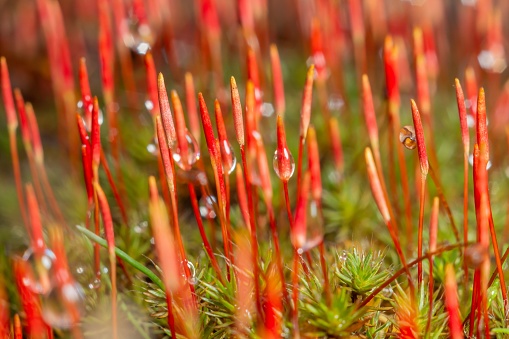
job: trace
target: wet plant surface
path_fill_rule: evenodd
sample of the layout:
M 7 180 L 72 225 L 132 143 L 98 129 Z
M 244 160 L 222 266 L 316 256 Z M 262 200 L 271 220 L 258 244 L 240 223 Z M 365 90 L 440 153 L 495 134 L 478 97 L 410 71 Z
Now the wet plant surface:
M 89 2 L 44 0 L 1 2 L 0 53 L 2 104 L 0 125 L 0 337 L 59 338 L 392 338 L 503 338 L 508 336 L 507 249 L 509 107 L 505 49 L 508 30 L 502 19 L 509 11 L 506 2 L 481 0 L 445 4 L 439 1 L 254 1 L 200 0 L 193 2 L 148 0 Z

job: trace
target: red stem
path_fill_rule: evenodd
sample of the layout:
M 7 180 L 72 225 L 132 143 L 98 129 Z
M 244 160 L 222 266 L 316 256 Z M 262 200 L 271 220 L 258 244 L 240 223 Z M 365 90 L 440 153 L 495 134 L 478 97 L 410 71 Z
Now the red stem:
M 419 218 L 418 239 L 418 256 L 421 257 L 422 255 L 422 241 L 423 229 L 424 209 L 426 181 L 426 174 L 423 173 L 421 176 L 421 180 L 420 201 Z M 422 262 L 418 262 L 418 290 L 422 284 L 423 277 L 423 273 Z
M 218 279 L 223 283 L 221 272 L 218 264 L 206 235 L 204 228 L 202 219 L 200 213 L 195 189 L 192 184 L 188 184 L 188 187 L 190 195 L 191 202 L 193 210 L 198 226 L 201 237 L 205 248 L 211 262 L 213 268 L 216 272 Z
M 252 186 L 249 180 L 249 172 L 250 170 L 247 165 L 247 161 L 246 156 L 245 149 L 244 145 L 240 145 L 240 147 L 244 177 L 244 180 L 246 184 L 249 211 L 250 223 L 250 229 L 252 252 L 252 256 L 254 276 L 256 303 L 258 314 L 261 319 L 262 313 L 262 308 L 261 299 L 259 278 L 260 270 L 258 263 L 258 245 L 256 227 L 254 210 L 252 190 Z
M 16 188 L 19 206 L 20 206 L 20 210 L 25 227 L 29 235 L 30 233 L 26 207 L 23 195 L 22 181 L 21 176 L 20 169 L 18 152 L 16 142 L 16 136 L 14 128 L 9 128 L 9 138 L 13 170 Z

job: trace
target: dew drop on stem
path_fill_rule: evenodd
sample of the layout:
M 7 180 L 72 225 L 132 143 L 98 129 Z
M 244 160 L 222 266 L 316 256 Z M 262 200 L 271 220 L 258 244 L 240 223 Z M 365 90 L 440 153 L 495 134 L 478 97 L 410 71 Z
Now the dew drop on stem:
M 288 148 L 283 148 L 281 153 L 277 150 L 275 151 L 273 159 L 273 167 L 276 174 L 281 180 L 289 180 L 292 176 L 294 172 L 295 168 L 295 162 L 293 157 Z
M 158 147 L 158 145 L 157 138 L 153 137 L 146 147 L 146 148 L 148 152 L 149 153 L 154 156 L 157 156 L 158 152 L 159 152 Z
M 233 148 L 229 141 L 225 140 L 224 141 L 220 143 L 221 155 L 222 160 L 223 164 L 223 172 L 230 174 L 232 173 L 236 166 L 237 161 L 234 152 Z
M 49 293 L 41 297 L 41 311 L 44 321 L 53 328 L 64 329 L 70 328 L 77 323 L 82 315 L 85 313 L 85 294 L 83 289 L 79 283 L 75 282 L 70 282 L 58 287 L 53 288 Z
M 473 166 L 473 154 L 470 154 L 468 160 L 470 165 Z M 492 166 L 492 164 L 490 160 L 489 159 L 486 165 L 486 170 L 489 170 Z
M 186 130 L 186 136 L 187 147 L 186 154 L 184 155 L 181 147 L 176 146 L 172 148 L 172 155 L 176 165 L 184 170 L 190 170 L 192 167 L 200 157 L 200 150 L 198 145 L 196 141 L 190 132 Z
M 25 277 L 23 277 L 23 283 L 36 294 L 46 294 L 52 289 L 55 283 L 54 280 L 54 266 L 56 258 L 55 254 L 50 250 L 46 248 L 43 253 L 37 253 L 33 251 L 34 250 L 30 248 L 25 251 L 22 259 L 29 265 Z
M 417 144 L 416 138 L 415 131 L 413 126 L 405 126 L 400 129 L 399 139 L 401 143 L 402 143 L 404 147 L 410 150 L 412 150 L 416 148 Z
M 210 195 L 208 196 L 202 196 L 199 202 L 199 210 L 202 217 L 205 218 L 212 219 L 216 217 L 216 210 L 217 200 L 215 196 Z

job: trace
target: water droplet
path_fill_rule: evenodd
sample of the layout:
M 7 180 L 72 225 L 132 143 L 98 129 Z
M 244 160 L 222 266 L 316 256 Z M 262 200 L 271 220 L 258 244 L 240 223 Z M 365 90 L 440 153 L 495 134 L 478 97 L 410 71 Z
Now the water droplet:
M 227 173 L 227 174 L 231 174 L 235 168 L 237 163 L 233 148 L 229 141 L 225 140 L 221 143 L 220 144 L 221 154 L 223 165 L 223 171 Z
M 134 15 L 130 15 L 132 16 L 127 20 L 127 27 L 124 32 L 123 37 L 123 41 L 126 46 L 132 50 L 135 54 L 145 55 L 151 48 L 151 43 L 153 39 L 152 33 L 150 27 L 146 24 L 140 22 Z
M 391 287 L 387 287 L 382 290 L 382 295 L 387 298 L 390 298 L 393 294 L 394 292 L 392 288 Z
M 199 202 L 199 210 L 202 217 L 205 218 L 211 219 L 216 217 L 215 207 L 217 206 L 217 200 L 215 196 L 209 195 L 211 196 L 202 196 Z
M 412 126 L 403 126 L 400 131 L 399 138 L 400 142 L 404 145 L 404 147 L 410 150 L 411 150 L 415 149 L 417 145 L 414 127 Z
M 154 104 L 151 100 L 147 99 L 144 103 L 145 108 L 150 112 L 151 111 L 154 109 Z
M 271 103 L 265 102 L 261 104 L 261 112 L 262 116 L 267 117 L 271 117 L 275 111 L 273 106 Z
M 468 160 L 470 165 L 473 166 L 473 154 L 470 154 Z M 492 164 L 490 160 L 488 160 L 488 162 L 486 166 L 486 170 L 489 170 L 492 166 Z
M 140 43 L 134 46 L 134 50 L 138 53 L 136 54 L 144 55 L 150 50 L 151 46 L 146 42 L 140 42 Z
M 159 152 L 158 147 L 158 143 L 156 138 L 154 136 L 149 143 L 146 148 L 149 153 L 155 156 L 157 156 L 158 152 Z
M 341 96 L 340 96 L 336 94 L 332 94 L 329 98 L 328 103 L 329 110 L 334 111 L 339 111 L 344 105 L 344 101 Z
M 198 280 L 196 277 L 196 271 L 195 267 L 191 262 L 187 261 L 187 265 L 189 268 L 190 272 L 190 276 L 188 280 L 188 283 L 192 285 L 197 285 L 195 284 L 199 281 Z
M 46 294 L 54 287 L 54 263 L 56 259 L 55 254 L 50 250 L 46 248 L 43 253 L 39 254 L 34 252 L 30 247 L 24 252 L 23 259 L 28 265 L 26 275 L 23 279 L 23 283 L 35 293 L 40 294 Z
M 48 294 L 41 297 L 41 310 L 42 316 L 45 322 L 52 327 L 64 329 L 69 328 L 76 324 L 84 313 L 85 307 L 85 295 L 83 289 L 80 284 L 75 282 L 73 283 L 67 283 L 59 287 L 53 288 Z
M 466 119 L 468 128 L 474 128 L 475 126 L 475 120 L 473 116 L 469 114 L 468 114 Z
M 340 262 L 344 264 L 346 262 L 347 258 L 347 251 L 343 250 L 339 256 L 338 258 Z
M 134 232 L 140 234 L 140 233 L 144 233 L 145 231 L 148 227 L 148 221 L 143 221 L 133 227 Z
M 294 173 L 295 167 L 295 162 L 293 157 L 288 148 L 283 148 L 283 151 L 281 157 L 277 149 L 275 152 L 273 159 L 273 166 L 274 170 L 278 177 L 282 180 L 288 181 Z
M 195 167 L 192 168 L 188 170 L 184 170 L 178 167 L 176 169 L 176 173 L 177 181 L 180 182 L 186 183 L 190 183 L 194 185 L 198 185 L 203 186 L 207 185 L 207 177 L 204 171 L 201 170 Z
M 90 283 L 88 283 L 87 287 L 91 290 L 97 289 L 101 287 L 101 279 L 96 276 Z
M 493 46 L 490 50 L 484 50 L 479 53 L 478 58 L 479 65 L 485 70 L 489 72 L 496 73 L 502 73 L 507 66 L 506 60 L 505 58 L 503 46 L 498 44 Z
M 196 162 L 200 157 L 200 150 L 198 145 L 196 141 L 190 132 L 186 129 L 186 137 L 187 145 L 186 154 L 184 155 L 182 151 L 183 149 L 177 145 L 172 150 L 173 158 L 175 162 L 181 169 L 186 170 L 190 170 L 191 168 Z

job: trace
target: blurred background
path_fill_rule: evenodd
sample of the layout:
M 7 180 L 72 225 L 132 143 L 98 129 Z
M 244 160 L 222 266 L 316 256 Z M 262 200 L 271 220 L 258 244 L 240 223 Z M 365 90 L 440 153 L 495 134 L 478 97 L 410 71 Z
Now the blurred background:
M 210 103 L 215 96 L 226 106 L 229 99 L 227 87 L 229 77 L 234 74 L 239 80 L 242 96 L 248 72 L 245 62 L 248 48 L 255 50 L 259 69 L 259 79 L 266 108 L 264 126 L 275 130 L 270 72 L 269 45 L 274 42 L 280 50 L 287 100 L 287 122 L 291 150 L 296 153 L 300 99 L 307 66 L 313 63 L 324 73 L 328 88 L 328 105 L 333 115 L 340 117 L 343 142 L 349 170 L 354 172 L 363 165 L 361 153 L 367 141 L 362 138 L 365 130 L 360 119 L 359 80 L 362 73 L 369 74 L 383 131 L 387 123 L 383 107 L 386 97 L 382 49 L 387 35 L 391 35 L 398 50 L 399 86 L 403 108 L 416 91 L 413 58 L 414 49 L 412 35 L 414 27 L 421 27 L 431 96 L 435 117 L 434 125 L 454 144 L 437 142 L 438 159 L 460 158 L 459 130 L 454 103 L 453 81 L 456 76 L 463 81 L 466 67 L 474 69 L 478 85 L 486 87 L 490 123 L 494 168 L 502 168 L 506 159 L 496 155 L 506 154 L 505 128 L 509 120 L 509 85 L 504 86 L 507 76 L 507 37 L 509 32 L 504 20 L 509 14 L 509 2 L 492 0 L 384 0 L 118 0 L 99 1 L 81 0 L 0 0 L 0 54 L 6 58 L 13 87 L 19 88 L 26 100 L 32 103 L 39 121 L 48 172 L 59 202 L 70 223 L 81 222 L 86 206 L 86 196 L 82 179 L 74 114 L 79 109 L 78 65 L 81 57 L 85 57 L 92 91 L 103 105 L 104 101 L 99 47 L 102 32 L 110 32 L 112 50 L 109 55 L 113 68 L 115 105 L 121 121 L 122 167 L 132 188 L 127 193 L 134 211 L 146 195 L 144 178 L 156 172 L 155 161 L 148 150 L 153 139 L 151 118 L 147 110 L 147 93 L 143 58 L 149 49 L 155 60 L 157 70 L 164 73 L 168 87 L 183 93 L 184 72 L 193 73 L 197 91 L 202 91 Z M 3 105 L 0 115 L 0 225 L 20 224 L 15 193 Z M 461 188 L 458 171 L 445 174 L 444 181 L 451 180 L 451 195 L 460 197 Z M 272 149 L 275 142 L 275 132 L 264 135 L 268 149 Z M 22 173 L 29 176 L 26 155 L 20 151 Z M 360 173 L 360 191 L 369 189 Z M 410 123 L 410 116 L 406 112 L 402 117 L 402 125 Z M 229 133 L 233 134 L 230 114 L 226 114 Z M 320 136 L 322 145 L 327 142 Z

